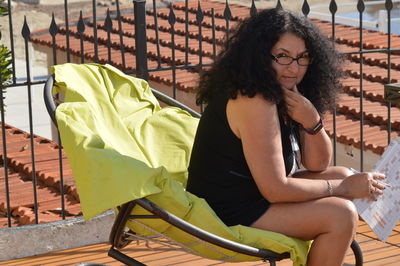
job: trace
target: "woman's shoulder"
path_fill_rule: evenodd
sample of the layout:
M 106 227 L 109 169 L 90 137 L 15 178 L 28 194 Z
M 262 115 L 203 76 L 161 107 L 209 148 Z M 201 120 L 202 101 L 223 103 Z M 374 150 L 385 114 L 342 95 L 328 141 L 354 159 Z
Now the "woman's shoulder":
M 253 98 L 246 95 L 239 95 L 234 99 L 229 99 L 226 109 L 228 120 L 237 126 L 237 123 L 243 124 L 256 123 L 261 118 L 267 116 L 273 116 L 278 114 L 276 104 L 266 99 L 260 94 L 256 94 Z
M 229 100 L 226 110 L 228 123 L 232 130 L 239 139 L 245 139 L 262 137 L 262 136 L 266 131 L 275 130 L 276 126 L 279 126 L 279 118 L 276 104 L 266 99 L 261 95 L 256 95 L 253 97 L 242 95 L 235 99 Z
M 254 108 L 257 109 L 262 108 L 260 109 L 271 108 L 276 108 L 276 104 L 269 100 L 265 98 L 262 94 L 258 93 L 256 94 L 252 97 L 238 93 L 237 97 L 234 99 L 229 99 L 228 103 L 231 105 L 240 107 L 251 107 L 250 110 Z M 243 110 L 247 110 L 247 108 L 246 109 Z

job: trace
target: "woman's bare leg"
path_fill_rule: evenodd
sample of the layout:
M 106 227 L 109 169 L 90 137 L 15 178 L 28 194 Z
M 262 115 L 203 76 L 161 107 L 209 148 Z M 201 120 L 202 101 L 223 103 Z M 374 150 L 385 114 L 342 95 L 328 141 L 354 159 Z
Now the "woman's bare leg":
M 340 166 L 329 166 L 325 171 L 319 172 L 311 172 L 307 170 L 302 170 L 298 171 L 293 174 L 293 177 L 297 178 L 316 179 L 343 179 L 353 174 L 353 173 L 349 168 Z
M 358 216 L 355 207 L 351 201 L 337 197 L 330 197 L 311 201 L 299 203 L 276 203 L 271 205 L 267 212 L 251 225 L 252 227 L 284 234 L 291 237 L 295 237 L 304 240 L 314 240 L 308 256 L 308 265 L 342 265 L 345 254 L 353 239 L 357 228 L 358 220 Z
M 327 197 L 311 201 L 295 203 L 273 203 L 267 212 L 251 225 L 253 227 L 269 231 L 278 232 L 293 237 L 305 240 L 314 240 L 308 256 L 308 265 L 342 265 L 346 252 L 355 236 L 358 223 L 358 215 L 354 205 L 351 201 L 343 198 L 335 197 Z M 325 171 L 318 173 L 306 171 L 300 171 L 293 176 L 297 178 L 320 179 L 343 179 L 352 174 L 346 167 L 330 167 Z

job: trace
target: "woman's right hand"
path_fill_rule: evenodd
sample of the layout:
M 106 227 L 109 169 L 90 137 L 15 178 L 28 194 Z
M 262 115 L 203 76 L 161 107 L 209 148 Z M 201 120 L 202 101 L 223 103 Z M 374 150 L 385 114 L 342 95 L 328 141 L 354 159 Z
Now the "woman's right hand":
M 347 198 L 353 199 L 358 198 L 367 198 L 371 200 L 376 201 L 378 196 L 382 194 L 385 187 L 380 181 L 385 179 L 384 175 L 380 173 L 363 172 L 361 173 L 357 173 L 346 178 L 346 179 L 342 180 L 338 187 L 338 193 Z

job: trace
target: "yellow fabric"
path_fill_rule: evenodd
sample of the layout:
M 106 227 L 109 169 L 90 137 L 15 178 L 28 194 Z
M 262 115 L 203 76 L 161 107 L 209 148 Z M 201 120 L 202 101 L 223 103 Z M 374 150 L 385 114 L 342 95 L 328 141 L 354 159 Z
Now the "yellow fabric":
M 92 64 L 79 65 L 73 64 L 65 64 L 53 67 L 52 72 L 55 76 L 54 92 L 64 92 L 64 103 L 58 106 L 56 115 L 63 145 L 72 169 L 78 190 L 85 219 L 91 218 L 104 211 L 135 199 L 146 197 L 168 211 L 205 230 L 234 241 L 261 248 L 265 248 L 278 252 L 290 252 L 294 265 L 305 265 L 310 243 L 275 233 L 242 226 L 227 227 L 219 219 L 205 201 L 185 191 L 188 163 L 198 121 L 186 112 L 174 107 L 161 108 L 145 81 L 124 74 L 112 66 Z M 242 255 L 216 247 L 210 250 L 206 245 L 194 242 L 192 237 L 158 219 L 144 219 L 142 223 L 182 243 L 186 244 L 205 257 L 232 261 L 259 260 L 259 258 Z M 149 234 L 147 230 L 131 222 L 128 226 L 138 233 Z M 135 207 L 133 213 L 147 212 L 139 207 Z

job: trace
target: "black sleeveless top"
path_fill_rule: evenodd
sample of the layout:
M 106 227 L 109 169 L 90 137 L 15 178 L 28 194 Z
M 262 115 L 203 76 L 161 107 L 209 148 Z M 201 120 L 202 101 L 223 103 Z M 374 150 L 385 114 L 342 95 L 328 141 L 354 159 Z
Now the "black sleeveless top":
M 244 156 L 241 140 L 233 133 L 228 123 L 226 112 L 228 97 L 221 94 L 213 99 L 205 109 L 199 123 L 192 151 L 189 167 L 189 176 L 187 186 L 187 191 L 205 199 L 210 206 L 224 223 L 229 226 L 240 224 L 249 226 L 263 214 L 268 208 L 270 204 L 261 194 L 258 189 L 249 169 Z M 294 158 L 290 137 L 291 130 L 280 118 L 280 124 L 282 139 L 283 155 L 285 163 L 286 173 L 289 174 L 293 166 Z M 298 134 L 295 134 L 298 140 Z

